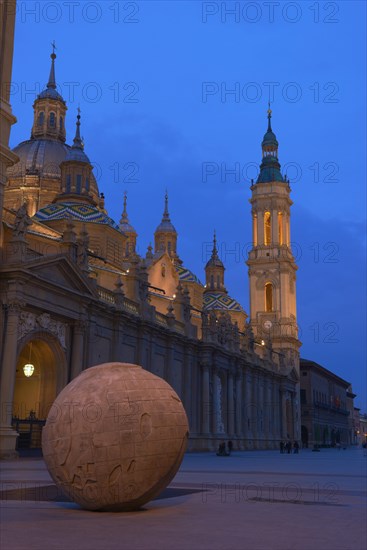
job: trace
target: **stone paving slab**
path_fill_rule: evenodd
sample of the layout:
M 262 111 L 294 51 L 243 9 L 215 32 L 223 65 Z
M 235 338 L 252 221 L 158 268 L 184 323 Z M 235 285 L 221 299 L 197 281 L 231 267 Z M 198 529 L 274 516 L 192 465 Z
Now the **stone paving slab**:
M 282 455 L 273 451 L 259 451 L 244 453 L 235 453 L 230 457 L 217 457 L 212 454 L 187 454 L 178 473 L 168 489 L 141 511 L 125 513 L 108 513 L 88 512 L 69 502 L 42 500 L 45 495 L 28 500 L 10 491 L 41 490 L 56 495 L 42 459 L 24 459 L 0 463 L 1 471 L 1 548 L 19 550 L 31 549 L 84 550 L 120 549 L 153 550 L 197 550 L 243 550 L 364 550 L 367 546 L 366 521 L 366 480 L 367 458 L 365 451 L 353 449 L 339 452 L 333 449 L 326 449 L 319 453 L 303 452 L 298 455 Z

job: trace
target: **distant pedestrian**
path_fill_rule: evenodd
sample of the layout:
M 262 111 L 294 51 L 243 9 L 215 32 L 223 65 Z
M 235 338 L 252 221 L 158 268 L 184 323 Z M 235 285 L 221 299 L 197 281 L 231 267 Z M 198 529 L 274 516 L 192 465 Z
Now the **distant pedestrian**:
M 294 451 L 294 454 L 298 454 L 299 452 L 299 445 L 298 441 L 294 441 L 293 447 Z
M 292 444 L 291 446 L 291 441 L 289 441 L 291 440 L 287 441 L 286 446 L 287 453 L 290 454 L 291 452 Z
M 231 440 L 230 441 L 229 440 L 227 444 L 228 450 L 228 454 L 230 455 L 232 451 L 233 447 L 233 444 Z
M 223 442 L 218 446 L 217 456 L 228 456 L 228 454 L 225 449 L 225 443 Z
M 284 442 L 282 441 L 280 441 L 280 453 L 283 454 L 284 452 Z

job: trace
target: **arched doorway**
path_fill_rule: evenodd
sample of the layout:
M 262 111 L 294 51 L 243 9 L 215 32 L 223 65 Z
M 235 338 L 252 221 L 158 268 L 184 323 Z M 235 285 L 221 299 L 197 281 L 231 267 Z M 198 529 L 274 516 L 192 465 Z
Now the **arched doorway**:
M 19 353 L 16 370 L 13 404 L 13 426 L 19 434 L 18 443 L 18 448 L 37 448 L 41 446 L 41 432 L 49 411 L 58 393 L 66 383 L 66 364 L 64 354 L 61 350 L 60 345 L 53 337 L 46 337 L 39 335 L 23 343 Z M 27 376 L 24 368 L 26 364 L 34 366 L 32 374 Z
M 302 447 L 304 448 L 308 448 L 308 430 L 306 426 L 302 425 L 301 428 L 301 435 Z

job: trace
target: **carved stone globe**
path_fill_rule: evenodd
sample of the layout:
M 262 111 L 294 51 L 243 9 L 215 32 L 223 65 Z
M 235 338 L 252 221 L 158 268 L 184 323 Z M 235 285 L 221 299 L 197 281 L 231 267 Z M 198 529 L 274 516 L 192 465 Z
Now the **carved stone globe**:
M 126 511 L 138 509 L 162 491 L 174 477 L 182 461 L 188 439 L 188 422 L 181 400 L 167 382 L 137 365 L 122 363 L 106 363 L 85 370 L 62 390 L 56 399 L 49 413 L 42 437 L 43 455 L 50 474 L 58 487 L 84 509 L 108 511 Z

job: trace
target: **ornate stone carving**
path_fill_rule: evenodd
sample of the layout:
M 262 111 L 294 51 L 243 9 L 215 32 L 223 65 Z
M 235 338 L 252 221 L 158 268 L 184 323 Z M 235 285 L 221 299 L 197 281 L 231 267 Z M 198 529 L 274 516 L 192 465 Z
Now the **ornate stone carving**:
M 29 333 L 40 328 L 50 332 L 56 336 L 63 348 L 66 348 L 66 343 L 65 339 L 66 335 L 66 325 L 58 321 L 53 321 L 49 313 L 43 313 L 37 316 L 36 314 L 29 312 L 23 312 L 20 315 L 18 331 L 18 340 L 19 340 Z
M 15 240 L 24 240 L 26 232 L 28 231 L 28 227 L 33 223 L 27 212 L 27 208 L 26 203 L 22 203 L 24 204 L 16 211 L 16 217 L 14 223 L 14 227 L 13 232 Z

